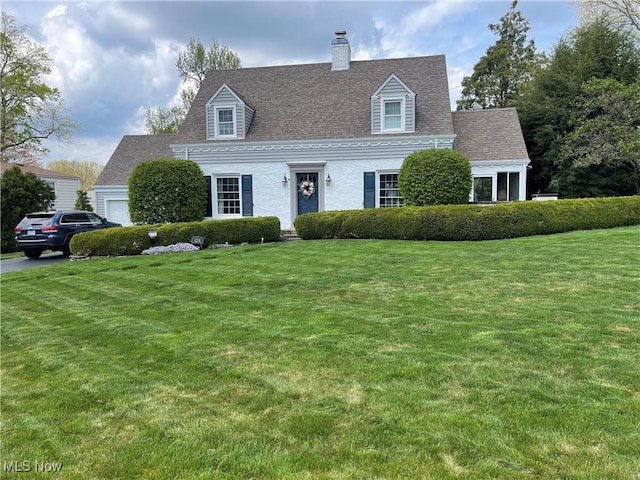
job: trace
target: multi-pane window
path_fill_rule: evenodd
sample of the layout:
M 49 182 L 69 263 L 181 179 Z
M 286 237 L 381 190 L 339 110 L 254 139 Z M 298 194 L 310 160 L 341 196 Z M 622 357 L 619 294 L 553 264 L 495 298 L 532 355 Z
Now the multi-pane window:
M 519 172 L 498 172 L 497 177 L 497 201 L 501 202 L 504 201 L 519 201 Z
M 217 193 L 217 213 L 221 215 L 237 215 L 241 214 L 241 207 L 240 184 L 238 177 L 219 177 L 216 179 Z
M 234 113 L 232 108 L 221 108 L 217 110 L 217 120 L 218 136 L 234 136 Z
M 498 201 L 498 202 L 517 201 L 520 199 L 520 176 L 519 172 L 498 172 L 495 176 L 479 177 L 474 177 L 473 190 L 473 202 L 480 203 Z M 495 198 L 493 191 L 494 179 L 496 183 L 496 187 Z
M 493 177 L 475 177 L 473 186 L 474 190 L 474 194 L 473 201 L 476 203 L 490 202 L 493 200 L 492 195 Z
M 401 207 L 403 204 L 403 199 L 400 195 L 398 180 L 398 173 L 386 173 L 379 175 L 379 197 L 380 201 L 379 203 L 380 207 Z
M 398 130 L 402 129 L 402 102 L 398 100 L 388 101 L 383 101 L 384 113 L 384 120 L 383 118 L 384 126 L 383 130 Z

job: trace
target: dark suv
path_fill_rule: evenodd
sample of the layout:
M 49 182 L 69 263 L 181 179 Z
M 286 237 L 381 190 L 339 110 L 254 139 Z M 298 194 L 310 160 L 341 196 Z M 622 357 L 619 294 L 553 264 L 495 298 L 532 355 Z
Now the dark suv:
M 40 257 L 44 250 L 62 251 L 65 256 L 70 255 L 69 244 L 72 237 L 76 233 L 111 227 L 121 227 L 122 225 L 110 222 L 94 213 L 86 211 L 57 211 L 55 212 L 40 212 L 27 214 L 15 229 L 15 243 L 18 249 L 23 251 L 28 258 L 36 259 Z

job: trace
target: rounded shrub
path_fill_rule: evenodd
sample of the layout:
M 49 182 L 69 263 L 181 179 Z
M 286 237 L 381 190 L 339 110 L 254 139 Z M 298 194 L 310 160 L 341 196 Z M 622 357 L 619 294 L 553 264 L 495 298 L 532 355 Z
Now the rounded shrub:
M 469 195 L 472 185 L 471 165 L 469 159 L 460 152 L 449 149 L 429 149 L 415 152 L 406 157 L 399 172 L 398 179 L 400 191 L 406 206 L 446 205 L 451 204 L 465 204 L 469 202 Z
M 153 159 L 138 164 L 134 169 L 129 180 L 129 208 L 131 221 L 138 224 L 148 224 L 199 221 L 203 220 L 207 204 L 206 181 L 200 168 L 194 161 L 178 159 Z

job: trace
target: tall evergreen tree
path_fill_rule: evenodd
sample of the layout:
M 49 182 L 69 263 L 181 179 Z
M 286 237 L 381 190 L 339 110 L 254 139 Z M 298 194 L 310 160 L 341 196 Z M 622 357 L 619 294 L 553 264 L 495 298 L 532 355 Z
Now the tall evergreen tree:
M 485 109 L 514 106 L 521 93 L 523 86 L 530 81 L 542 58 L 536 54 L 534 40 L 527 40 L 527 33 L 530 25 L 517 8 L 517 0 L 513 0 L 509 11 L 500 20 L 500 24 L 491 24 L 487 27 L 499 37 L 496 43 L 488 48 L 485 54 L 474 67 L 472 75 L 464 78 L 462 82 L 462 92 L 461 99 L 457 101 L 457 110 Z
M 583 85 L 582 94 L 578 96 L 576 103 L 580 108 L 573 108 L 570 123 L 576 127 L 562 137 L 556 163 L 557 171 L 551 181 L 551 187 L 566 197 L 585 197 L 632 195 L 640 193 L 640 79 L 628 86 L 611 79 L 592 79 Z
M 52 188 L 44 181 L 31 172 L 23 173 L 17 165 L 5 171 L 0 181 L 0 214 L 1 236 L 0 249 L 4 252 L 15 251 L 14 238 L 14 229 L 27 213 L 48 210 L 53 204 L 55 200 L 55 194 Z
M 78 210 L 93 211 L 93 208 L 90 202 L 87 191 L 82 189 L 76 191 L 77 197 L 74 208 Z
M 569 176 L 561 183 L 551 181 L 563 175 L 560 170 L 567 166 L 561 154 L 570 135 L 584 120 L 580 113 L 583 107 L 586 83 L 592 79 L 612 79 L 626 86 L 634 83 L 640 75 L 640 49 L 637 42 L 628 31 L 615 28 L 604 16 L 572 30 L 570 35 L 559 42 L 552 53 L 549 64 L 537 74 L 522 99 L 517 104 L 522 127 L 531 160 L 531 169 L 529 177 L 529 192 L 556 190 L 562 185 L 567 189 Z M 610 192 L 610 186 L 599 191 L 588 188 L 559 191 L 560 195 L 581 196 L 603 196 Z M 594 169 L 588 169 L 592 174 Z

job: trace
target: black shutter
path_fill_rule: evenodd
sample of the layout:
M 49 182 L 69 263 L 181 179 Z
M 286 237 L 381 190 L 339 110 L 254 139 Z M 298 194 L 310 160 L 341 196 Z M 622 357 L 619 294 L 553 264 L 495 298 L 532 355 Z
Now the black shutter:
M 253 216 L 253 208 L 252 185 L 252 175 L 242 175 L 241 189 L 242 191 L 242 216 Z
M 205 176 L 206 184 L 206 194 L 207 202 L 206 206 L 205 217 L 212 217 L 213 215 L 212 202 L 212 180 L 211 176 Z
M 375 208 L 375 200 L 376 196 L 375 185 L 375 172 L 364 172 L 364 208 Z

